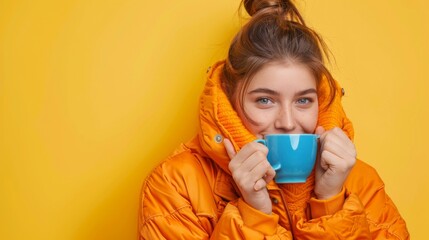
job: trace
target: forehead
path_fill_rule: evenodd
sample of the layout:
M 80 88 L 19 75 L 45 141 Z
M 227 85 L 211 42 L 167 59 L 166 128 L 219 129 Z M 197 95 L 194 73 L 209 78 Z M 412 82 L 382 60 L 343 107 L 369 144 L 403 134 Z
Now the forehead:
M 291 90 L 289 91 L 301 90 L 311 88 L 316 88 L 316 79 L 312 72 L 309 69 L 309 68 L 302 64 L 286 63 L 270 63 L 261 68 L 253 77 L 250 81 L 247 88 L 247 92 L 253 90 L 257 88 L 266 88 L 273 89 L 277 91 L 284 91 Z

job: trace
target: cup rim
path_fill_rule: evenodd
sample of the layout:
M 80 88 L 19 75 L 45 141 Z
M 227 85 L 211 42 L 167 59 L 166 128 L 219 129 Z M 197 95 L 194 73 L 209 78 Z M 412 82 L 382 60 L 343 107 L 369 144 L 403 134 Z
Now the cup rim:
M 302 136 L 314 136 L 318 137 L 321 136 L 317 134 L 305 133 L 299 134 L 301 133 L 288 134 L 276 133 L 274 134 L 269 134 L 263 135 L 263 139 L 264 138 L 268 136 L 299 136 L 297 135 Z

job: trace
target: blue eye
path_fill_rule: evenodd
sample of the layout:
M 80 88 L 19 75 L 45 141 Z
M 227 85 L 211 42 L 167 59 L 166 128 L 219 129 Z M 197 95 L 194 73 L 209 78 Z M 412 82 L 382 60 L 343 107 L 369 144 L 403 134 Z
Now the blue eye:
M 265 105 L 270 103 L 272 101 L 270 99 L 266 98 L 261 98 L 257 99 L 257 102 L 261 104 L 264 104 Z
M 307 104 L 311 102 L 312 101 L 308 98 L 301 98 L 297 100 L 297 103 L 300 104 Z

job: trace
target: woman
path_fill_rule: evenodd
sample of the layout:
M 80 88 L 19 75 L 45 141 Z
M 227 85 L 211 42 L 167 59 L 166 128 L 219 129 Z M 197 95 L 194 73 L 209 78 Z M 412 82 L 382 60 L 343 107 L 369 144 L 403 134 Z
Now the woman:
M 307 27 L 295 6 L 290 1 L 244 0 L 244 6 L 252 18 L 238 33 L 231 44 L 226 61 L 215 64 L 208 73 L 208 79 L 200 100 L 200 131 L 196 137 L 159 165 L 148 177 L 143 185 L 139 223 L 140 239 L 376 239 L 410 239 L 405 223 L 393 203 L 384 191 L 384 185 L 374 169 L 356 158 L 356 153 L 353 141 L 353 128 L 341 106 L 341 89 L 324 65 L 323 61 L 327 51 L 324 43 L 317 33 Z M 267 160 L 268 148 L 253 141 L 270 133 L 315 133 L 320 135 L 319 157 L 312 173 L 304 184 L 278 184 L 273 181 L 275 172 Z

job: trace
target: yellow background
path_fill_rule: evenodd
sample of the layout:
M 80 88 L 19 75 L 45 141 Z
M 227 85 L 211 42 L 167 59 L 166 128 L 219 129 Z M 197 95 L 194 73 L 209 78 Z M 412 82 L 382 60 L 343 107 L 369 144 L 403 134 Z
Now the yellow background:
M 177 1 L 95 0 L 41 1 L 25 0 L 0 0 L 0 239 L 10 240 L 21 239 L 135 239 L 140 185 L 150 169 L 171 152 L 179 143 L 193 136 L 197 128 L 197 100 L 203 85 L 206 67 L 223 57 L 230 40 L 240 23 L 237 17 L 238 0 L 183 0 Z M 376 167 L 386 184 L 388 191 L 406 220 L 413 239 L 426 239 L 429 210 L 428 144 L 429 102 L 427 94 L 429 85 L 429 2 L 422 0 L 383 0 L 377 1 L 307 0 L 299 4 L 308 23 L 323 35 L 336 58 L 332 68 L 333 73 L 346 90 L 344 104 L 347 112 L 354 123 L 359 157 Z

